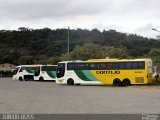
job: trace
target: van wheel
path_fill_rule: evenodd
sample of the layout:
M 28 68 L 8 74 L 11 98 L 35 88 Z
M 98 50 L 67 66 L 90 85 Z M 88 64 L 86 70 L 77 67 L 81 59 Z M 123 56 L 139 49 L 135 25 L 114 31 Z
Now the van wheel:
M 19 81 L 23 81 L 23 78 L 21 77 L 19 77 Z
M 115 80 L 114 78 L 113 85 L 116 86 L 120 86 L 121 84 L 121 80 L 117 78 Z
M 67 80 L 67 85 L 74 85 L 74 80 L 70 78 L 70 79 Z
M 45 78 L 41 77 L 40 76 L 39 81 L 43 81 L 44 79 Z
M 126 78 L 126 80 L 125 78 L 122 82 L 122 86 L 129 86 L 131 84 L 130 80 Z

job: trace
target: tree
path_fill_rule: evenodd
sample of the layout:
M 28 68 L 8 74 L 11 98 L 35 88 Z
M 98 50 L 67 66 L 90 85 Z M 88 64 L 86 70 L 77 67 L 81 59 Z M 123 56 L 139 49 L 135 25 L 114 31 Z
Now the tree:
M 128 53 L 126 48 L 117 48 L 111 47 L 113 48 L 109 47 L 107 49 L 107 55 L 111 58 L 118 58 L 122 59 L 123 57 L 123 59 L 128 57 Z
M 60 57 L 60 61 L 68 61 L 73 60 L 73 59 L 70 53 L 65 53 L 67 54 L 62 54 Z
M 65 54 L 61 56 L 61 60 L 63 61 L 64 60 L 81 60 L 96 59 L 105 59 L 106 57 L 115 58 L 127 58 L 128 56 L 127 49 L 123 48 L 119 48 L 109 47 L 98 45 L 91 43 L 87 44 L 85 44 L 81 46 L 76 46 L 74 50 L 72 52 L 68 53 Z
M 155 37 L 157 38 L 155 39 L 160 40 L 160 35 L 159 35 Z
M 160 49 L 151 49 L 147 56 L 151 58 L 153 60 L 153 64 L 159 67 L 157 68 L 160 68 L 160 58 L 159 60 L 160 56 Z
M 50 64 L 57 65 L 60 60 L 59 61 L 59 57 L 50 57 L 48 58 L 43 59 L 35 62 L 37 63 L 35 64 Z
M 14 63 L 18 63 L 19 65 L 19 60 L 26 56 L 32 56 L 32 59 L 37 62 L 40 61 L 46 61 L 52 57 L 60 57 L 60 59 L 68 60 L 79 59 L 83 60 L 97 58 L 113 57 L 120 58 L 125 58 L 129 56 L 136 58 L 137 57 L 141 57 L 148 54 L 150 50 L 155 49 L 160 49 L 160 40 L 147 38 L 133 34 L 129 34 L 118 32 L 115 30 L 104 31 L 102 32 L 96 29 L 91 30 L 81 29 L 70 29 L 70 54 L 65 54 L 67 51 L 67 39 L 68 29 L 54 29 L 54 30 L 47 28 L 31 30 L 31 29 L 25 27 L 21 27 L 17 30 L 10 31 L 12 30 L 0 30 L 0 62 L 3 63 L 7 62 Z
M 34 64 L 33 59 L 33 57 L 31 56 L 21 56 L 19 59 L 19 64 L 27 65 L 30 64 Z
M 71 56 L 73 59 L 80 60 L 96 59 L 99 59 L 105 57 L 103 55 L 102 46 L 100 45 L 98 45 L 90 43 L 89 44 L 85 44 L 81 46 L 76 46 L 74 50 L 73 51 L 72 53 L 71 51 Z

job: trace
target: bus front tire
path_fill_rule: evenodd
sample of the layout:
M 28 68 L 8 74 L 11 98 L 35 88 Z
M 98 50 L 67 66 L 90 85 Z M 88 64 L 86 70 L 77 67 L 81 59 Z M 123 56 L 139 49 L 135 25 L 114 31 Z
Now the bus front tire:
M 129 79 L 124 79 L 122 82 L 122 86 L 129 86 L 131 83 Z
M 44 79 L 45 78 L 41 77 L 40 76 L 39 81 L 43 81 Z
M 121 80 L 117 78 L 115 80 L 114 78 L 113 85 L 116 86 L 120 86 L 121 84 Z
M 23 78 L 21 77 L 19 77 L 19 81 L 23 81 Z
M 67 85 L 74 85 L 74 80 L 72 79 L 68 79 L 67 81 Z

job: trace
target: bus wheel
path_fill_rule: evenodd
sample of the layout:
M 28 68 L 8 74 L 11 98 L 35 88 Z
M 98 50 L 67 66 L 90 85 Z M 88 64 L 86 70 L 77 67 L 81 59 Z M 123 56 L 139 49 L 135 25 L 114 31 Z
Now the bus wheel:
M 115 80 L 114 78 L 113 85 L 116 86 L 120 86 L 121 84 L 121 80 L 117 78 Z
M 44 79 L 45 78 L 41 77 L 40 76 L 39 81 L 43 81 Z
M 21 77 L 19 77 L 19 81 L 23 81 L 23 78 Z
M 129 79 L 124 79 L 122 82 L 122 86 L 129 86 L 131 83 Z
M 74 85 L 74 80 L 70 78 L 70 79 L 67 80 L 67 85 Z

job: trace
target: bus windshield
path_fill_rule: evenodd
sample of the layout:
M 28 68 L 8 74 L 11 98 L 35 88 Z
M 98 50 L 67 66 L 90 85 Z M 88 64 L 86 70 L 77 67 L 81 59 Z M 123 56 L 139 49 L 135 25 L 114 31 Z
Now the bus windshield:
M 40 72 L 40 66 L 37 66 L 35 69 L 35 73 L 34 71 L 35 76 L 39 76 Z
M 57 69 L 57 78 L 63 77 L 65 72 L 65 63 L 59 63 Z

